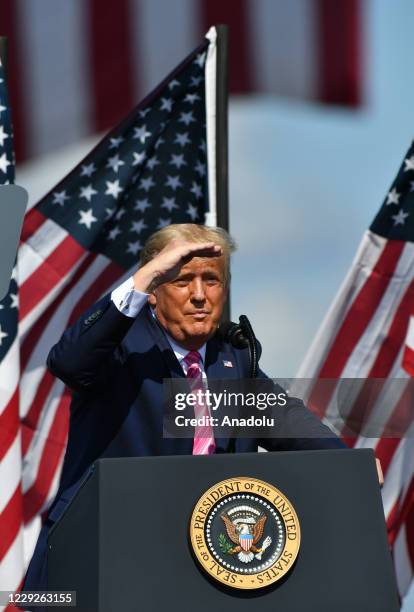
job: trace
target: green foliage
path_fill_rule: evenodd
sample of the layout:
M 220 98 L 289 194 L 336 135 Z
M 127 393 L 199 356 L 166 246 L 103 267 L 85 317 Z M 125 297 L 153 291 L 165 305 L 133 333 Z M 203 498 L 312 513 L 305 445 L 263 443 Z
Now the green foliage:
M 229 551 L 233 548 L 232 544 L 228 541 L 223 533 L 222 532 L 219 536 L 218 540 L 219 546 L 221 550 L 224 554 L 229 554 Z

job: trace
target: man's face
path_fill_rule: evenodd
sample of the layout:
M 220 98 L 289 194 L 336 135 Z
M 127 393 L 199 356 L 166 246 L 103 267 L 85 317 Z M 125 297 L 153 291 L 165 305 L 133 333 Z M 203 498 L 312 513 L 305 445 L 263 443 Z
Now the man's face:
M 149 302 L 155 309 L 156 316 L 169 335 L 178 343 L 189 350 L 197 350 L 214 334 L 221 316 L 227 293 L 224 283 L 224 257 L 195 257 L 183 266 L 176 278 L 159 286 L 150 295 Z

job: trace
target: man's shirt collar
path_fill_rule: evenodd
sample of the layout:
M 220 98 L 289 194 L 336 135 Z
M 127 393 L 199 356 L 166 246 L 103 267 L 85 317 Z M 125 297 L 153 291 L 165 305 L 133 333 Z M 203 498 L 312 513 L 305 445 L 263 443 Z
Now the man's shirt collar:
M 181 346 L 164 330 L 164 332 L 167 338 L 176 357 L 181 364 L 182 361 L 189 352 L 189 350 Z M 198 351 L 201 357 L 203 365 L 205 363 L 206 343 L 198 349 Z

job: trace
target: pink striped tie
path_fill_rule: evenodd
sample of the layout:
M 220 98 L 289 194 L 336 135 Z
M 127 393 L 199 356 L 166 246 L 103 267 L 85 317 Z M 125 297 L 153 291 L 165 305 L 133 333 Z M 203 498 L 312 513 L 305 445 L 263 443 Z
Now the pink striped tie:
M 193 455 L 200 455 L 213 454 L 215 449 L 215 442 L 212 427 L 208 426 L 196 426 L 193 447 Z M 192 391 L 205 390 L 202 378 L 201 357 L 198 351 L 190 351 L 184 358 L 187 368 L 187 378 L 191 380 L 191 387 Z M 209 415 L 208 406 L 202 403 L 198 403 L 194 406 L 195 418 Z

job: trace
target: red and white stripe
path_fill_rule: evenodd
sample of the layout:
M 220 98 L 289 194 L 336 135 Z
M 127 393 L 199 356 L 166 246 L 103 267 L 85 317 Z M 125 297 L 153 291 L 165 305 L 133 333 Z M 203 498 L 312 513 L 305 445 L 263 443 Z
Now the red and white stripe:
M 375 395 L 371 396 L 364 415 L 364 423 L 357 437 L 350 437 L 346 421 L 356 423 L 363 393 L 373 390 L 365 380 L 355 381 L 355 391 L 347 403 L 344 429 L 338 432 L 343 434 L 348 445 L 355 448 L 374 447 L 376 456 L 380 459 L 385 479 L 382 495 L 400 595 L 405 596 L 414 577 L 414 427 L 412 417 L 412 382 L 403 366 L 403 357 L 406 341 L 411 342 L 412 332 L 407 333 L 410 314 L 414 304 L 414 244 L 400 241 L 388 241 L 368 230 L 362 241 L 352 266 L 314 340 L 298 373 L 298 378 L 310 378 L 314 381 L 308 390 L 307 401 L 310 408 L 329 422 L 336 416 L 335 394 L 341 378 L 384 379 L 375 383 Z M 397 423 L 404 426 L 405 436 L 392 437 L 388 434 Z
M 271 93 L 330 103 L 356 106 L 361 100 L 362 39 L 366 14 L 360 0 L 291 0 L 287 3 L 270 0 L 107 0 L 74 0 L 64 3 L 47 0 L 32 3 L 25 0 L 3 0 L 0 6 L 0 33 L 10 38 L 9 66 L 12 110 L 15 124 L 17 157 L 21 159 L 46 152 L 113 126 L 168 73 L 188 53 L 198 44 L 211 25 L 227 23 L 230 29 L 230 90 L 232 94 Z
M 414 314 L 411 314 L 409 322 L 408 332 L 407 333 L 403 360 L 403 364 L 405 369 L 410 375 L 414 377 Z
M 0 363 L 0 583 L 3 589 L 7 588 L 11 590 L 19 587 L 24 572 L 24 545 L 22 529 L 23 505 L 23 496 L 21 487 L 22 465 L 18 386 L 20 369 L 19 360 L 19 347 L 17 337 L 9 350 L 6 359 Z
M 57 490 L 67 439 L 70 394 L 61 381 L 57 380 L 46 370 L 45 363 L 48 351 L 67 326 L 76 320 L 86 308 L 97 300 L 125 275 L 125 271 L 104 256 L 88 253 L 59 226 L 34 209 L 26 216 L 18 258 L 18 268 L 21 279 L 19 335 L 0 366 L 0 433 L 0 480 L 5 486 L 0 487 L 0 583 L 4 589 L 18 589 L 33 550 L 24 550 L 26 532 L 33 531 L 33 520 L 46 510 Z

